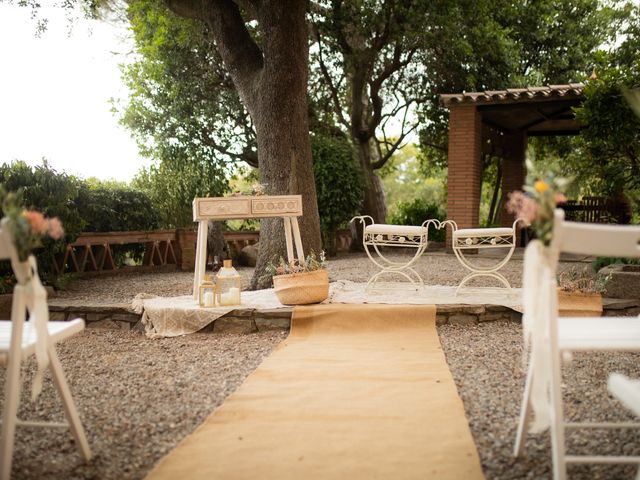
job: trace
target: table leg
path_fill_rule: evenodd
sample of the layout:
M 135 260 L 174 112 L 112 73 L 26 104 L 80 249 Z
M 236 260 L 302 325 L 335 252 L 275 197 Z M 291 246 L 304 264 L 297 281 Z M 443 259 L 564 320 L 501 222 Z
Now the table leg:
M 199 286 L 203 279 L 206 270 L 207 248 L 208 225 L 208 221 L 200 221 L 198 227 L 195 261 L 194 283 L 193 290 L 193 296 L 197 301 Z
M 301 263 L 305 263 L 305 256 L 303 250 L 300 232 L 297 217 L 291 217 L 290 219 L 291 221 L 296 248 L 297 253 L 298 257 L 297 257 Z
M 289 263 L 293 262 L 295 258 L 294 254 L 292 238 L 292 228 L 291 224 L 290 217 L 283 217 L 285 236 L 287 253 L 288 261 Z

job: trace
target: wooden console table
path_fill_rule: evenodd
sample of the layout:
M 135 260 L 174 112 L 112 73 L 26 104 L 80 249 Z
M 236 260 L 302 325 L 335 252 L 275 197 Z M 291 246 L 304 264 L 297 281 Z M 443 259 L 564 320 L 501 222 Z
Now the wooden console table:
M 202 280 L 206 269 L 208 225 L 208 220 L 221 220 L 282 217 L 283 219 L 288 261 L 292 261 L 296 258 L 304 259 L 304 255 L 297 217 L 302 216 L 302 195 L 280 195 L 278 196 L 247 196 L 194 198 L 193 203 L 193 218 L 198 225 L 193 295 L 197 300 L 198 287 Z M 294 255 L 294 241 L 297 256 Z

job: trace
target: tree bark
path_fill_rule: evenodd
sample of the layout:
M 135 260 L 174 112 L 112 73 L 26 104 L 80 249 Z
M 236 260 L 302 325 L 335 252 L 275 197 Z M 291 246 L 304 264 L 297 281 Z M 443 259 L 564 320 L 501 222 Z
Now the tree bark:
M 256 132 L 260 181 L 267 184 L 266 191 L 269 195 L 301 194 L 303 199 L 303 216 L 299 221 L 305 253 L 311 250 L 319 252 L 322 247 L 308 126 L 307 90 L 308 70 L 308 34 L 305 16 L 307 2 L 303 0 L 265 0 L 251 3 L 256 7 L 250 14 L 257 19 L 260 41 L 259 46 L 247 30 L 237 3 L 230 0 L 166 0 L 169 7 L 179 15 L 204 20 L 209 25 L 224 63 L 242 100 L 253 120 Z M 261 223 L 260 248 L 256 267 L 250 289 L 271 287 L 271 279 L 265 275 L 265 267 L 273 259 L 286 254 L 282 219 L 263 219 Z
M 366 143 L 359 143 L 358 148 L 358 155 L 360 163 L 364 173 L 364 190 L 363 213 L 372 217 L 376 223 L 385 223 L 387 212 L 386 201 L 382 181 L 374 171 L 372 158 L 371 145 L 368 140 Z

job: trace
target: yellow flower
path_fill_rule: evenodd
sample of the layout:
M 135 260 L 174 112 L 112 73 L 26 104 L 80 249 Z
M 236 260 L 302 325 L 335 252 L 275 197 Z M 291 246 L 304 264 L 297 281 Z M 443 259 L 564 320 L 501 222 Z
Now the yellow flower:
M 537 192 L 542 193 L 546 191 L 550 188 L 549 184 L 541 180 L 539 180 L 534 183 L 534 188 Z

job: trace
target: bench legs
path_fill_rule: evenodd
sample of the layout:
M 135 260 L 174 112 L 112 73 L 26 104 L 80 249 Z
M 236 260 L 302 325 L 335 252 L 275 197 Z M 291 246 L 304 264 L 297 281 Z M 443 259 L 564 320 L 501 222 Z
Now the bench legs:
M 498 280 L 511 293 L 512 289 L 508 281 L 498 270 L 502 268 L 511 258 L 515 249 L 515 245 L 511 247 L 506 255 L 501 261 L 494 265 L 489 267 L 481 267 L 474 264 L 465 257 L 463 251 L 455 247 L 453 249 L 456 256 L 462 265 L 471 271 L 459 284 L 456 291 L 456 296 L 465 285 L 474 278 L 481 277 L 489 277 Z

